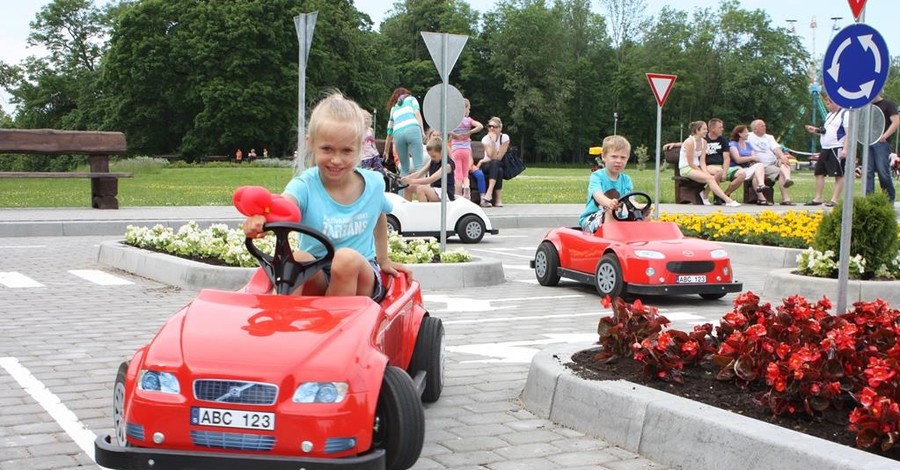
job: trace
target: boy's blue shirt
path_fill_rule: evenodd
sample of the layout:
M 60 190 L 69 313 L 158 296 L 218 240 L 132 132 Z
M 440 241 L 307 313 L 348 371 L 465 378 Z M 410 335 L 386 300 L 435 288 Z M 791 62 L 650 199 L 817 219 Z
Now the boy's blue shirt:
M 356 169 L 355 171 L 363 176 L 365 184 L 363 192 L 358 199 L 349 204 L 341 204 L 333 200 L 322 185 L 318 167 L 312 167 L 292 179 L 287 185 L 284 191 L 296 199 L 301 211 L 302 223 L 320 231 L 330 238 L 336 249 L 346 247 L 356 250 L 368 260 L 376 260 L 374 228 L 381 214 L 392 211 L 392 203 L 384 196 L 385 185 L 381 174 L 370 170 Z M 309 237 L 301 237 L 299 248 L 317 257 L 325 256 L 325 249 L 320 243 Z
M 588 216 L 598 211 L 599 207 L 592 195 L 598 190 L 604 193 L 611 189 L 617 190 L 620 195 L 624 195 L 633 191 L 633 184 L 631 178 L 623 172 L 619 174 L 616 180 L 611 179 L 605 168 L 601 168 L 592 173 L 590 179 L 587 192 L 587 199 L 585 209 L 579 218 L 579 225 L 583 225 Z

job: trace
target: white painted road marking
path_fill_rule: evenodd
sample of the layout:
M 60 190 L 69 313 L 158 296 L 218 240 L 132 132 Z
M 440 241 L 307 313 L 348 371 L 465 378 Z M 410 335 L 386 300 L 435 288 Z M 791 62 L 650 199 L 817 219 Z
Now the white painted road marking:
M 32 249 L 45 248 L 48 246 L 44 245 L 0 245 L 0 250 L 17 249 Z
M 509 317 L 491 318 L 482 318 L 466 320 L 445 320 L 441 322 L 445 325 L 458 324 L 471 324 L 497 322 L 506 322 L 515 321 L 517 322 L 529 320 L 538 320 L 581 317 L 590 316 L 605 316 L 611 314 L 611 311 L 607 310 L 603 310 L 597 312 L 568 314 L 550 315 L 522 316 Z
M 82 450 L 85 454 L 94 459 L 94 442 L 97 436 L 82 424 L 75 414 L 64 405 L 61 400 L 32 375 L 28 369 L 21 365 L 15 357 L 0 357 L 0 367 L 6 370 L 9 375 L 51 416 Z
M 135 283 L 118 277 L 100 270 L 70 270 L 69 273 L 86 280 L 95 284 L 107 286 L 116 285 L 131 285 Z
M 492 305 L 492 302 L 511 302 L 569 298 L 578 297 L 584 297 L 580 295 L 541 296 L 533 297 L 524 297 L 493 299 L 477 299 L 459 296 L 441 295 L 434 295 L 428 294 L 423 296 L 424 302 L 439 302 L 448 304 L 446 309 L 434 310 L 435 313 L 440 312 L 480 312 L 514 308 L 517 306 L 500 306 Z
M 10 288 L 46 287 L 44 285 L 32 279 L 17 272 L 0 272 L 0 284 Z
M 503 249 L 490 250 L 484 249 L 472 249 L 469 251 L 488 253 L 492 254 L 525 259 L 531 260 L 535 257 L 532 255 L 523 255 L 502 251 Z
M 539 349 L 525 346 L 536 346 L 557 343 L 568 343 L 596 341 L 599 337 L 595 334 L 547 334 L 545 340 L 519 341 L 475 344 L 460 346 L 449 346 L 445 349 L 451 352 L 456 352 L 484 356 L 492 358 L 479 360 L 461 361 L 461 363 L 529 363 Z

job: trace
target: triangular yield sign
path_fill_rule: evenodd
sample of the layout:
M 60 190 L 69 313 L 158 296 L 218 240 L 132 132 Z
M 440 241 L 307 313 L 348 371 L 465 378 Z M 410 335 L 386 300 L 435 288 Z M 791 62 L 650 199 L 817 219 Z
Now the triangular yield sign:
M 851 10 L 855 19 L 857 19 L 865 5 L 866 0 L 848 0 Z
M 663 74 L 647 73 L 646 75 L 657 102 L 660 107 L 663 107 L 670 91 L 677 77 L 676 75 Z

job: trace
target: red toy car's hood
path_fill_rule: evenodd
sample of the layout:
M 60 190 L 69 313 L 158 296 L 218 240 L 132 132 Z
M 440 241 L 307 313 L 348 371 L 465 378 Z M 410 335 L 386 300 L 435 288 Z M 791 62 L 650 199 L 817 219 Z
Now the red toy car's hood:
M 252 373 L 261 377 L 279 376 L 300 370 L 336 370 L 356 355 L 360 348 L 369 347 L 380 313 L 380 306 L 366 297 L 309 297 L 261 295 L 203 289 L 197 298 L 163 327 L 148 349 L 146 363 L 158 363 L 172 367 L 184 366 L 195 376 Z

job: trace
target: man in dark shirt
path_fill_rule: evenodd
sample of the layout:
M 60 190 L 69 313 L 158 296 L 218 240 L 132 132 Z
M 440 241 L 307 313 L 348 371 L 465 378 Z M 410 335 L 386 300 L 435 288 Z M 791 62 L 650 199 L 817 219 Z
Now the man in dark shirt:
M 743 184 L 745 177 L 744 173 L 737 164 L 730 161 L 730 156 L 728 139 L 724 137 L 724 122 L 718 118 L 713 118 L 708 121 L 708 132 L 705 138 L 707 149 L 705 161 L 701 161 L 701 168 L 715 177 L 717 182 L 727 181 L 731 182 L 724 192 L 729 196 Z M 708 187 L 705 194 L 701 194 L 701 197 L 708 198 Z M 722 204 L 720 200 L 716 198 L 715 204 Z
M 874 176 L 877 171 L 880 186 L 887 193 L 891 203 L 895 202 L 895 190 L 891 176 L 890 159 L 890 145 L 888 141 L 900 125 L 900 117 L 897 104 L 892 101 L 884 99 L 883 94 L 879 93 L 872 105 L 876 106 L 883 112 L 885 119 L 885 126 L 883 132 L 878 141 L 870 146 L 868 156 L 869 160 L 867 174 L 866 193 L 868 194 L 874 191 Z

